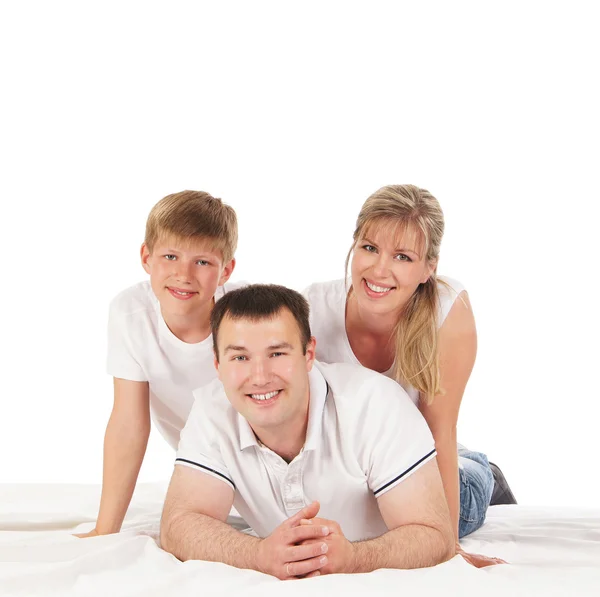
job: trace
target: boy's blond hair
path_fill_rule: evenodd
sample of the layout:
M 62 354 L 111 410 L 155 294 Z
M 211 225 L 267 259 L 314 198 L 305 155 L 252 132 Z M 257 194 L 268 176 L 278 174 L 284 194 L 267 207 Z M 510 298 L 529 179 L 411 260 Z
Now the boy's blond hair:
M 234 257 L 237 246 L 238 237 L 237 218 L 233 208 L 223 203 L 221 199 L 213 197 L 206 192 L 186 190 L 166 196 L 153 207 L 147 219 L 145 235 L 145 243 L 151 254 L 156 243 L 168 236 L 174 236 L 178 239 L 186 241 L 206 240 L 211 244 L 211 248 L 222 253 L 224 263 L 228 262 Z

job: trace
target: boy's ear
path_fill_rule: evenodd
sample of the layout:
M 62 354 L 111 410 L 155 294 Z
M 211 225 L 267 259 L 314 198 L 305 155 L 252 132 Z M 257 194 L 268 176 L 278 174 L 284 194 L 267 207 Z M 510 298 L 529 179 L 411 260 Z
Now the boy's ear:
M 146 244 L 142 243 L 140 251 L 141 262 L 143 267 L 146 272 L 146 273 L 150 274 L 150 267 L 148 263 L 148 259 L 150 258 L 150 253 Z
M 221 286 L 227 282 L 234 270 L 236 261 L 234 257 L 232 260 L 225 264 L 220 278 L 217 286 Z

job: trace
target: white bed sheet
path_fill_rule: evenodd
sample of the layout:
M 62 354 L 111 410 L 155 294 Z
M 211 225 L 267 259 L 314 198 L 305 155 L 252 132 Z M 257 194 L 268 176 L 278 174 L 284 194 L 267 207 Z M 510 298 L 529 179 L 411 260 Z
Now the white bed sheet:
M 121 534 L 80 540 L 70 534 L 93 528 L 101 487 L 88 485 L 0 485 L 0 595 L 65 595 L 115 597 L 246 595 L 268 596 L 317 595 L 384 595 L 426 597 L 435 595 L 486 596 L 502 595 L 506 597 L 570 595 L 600 596 L 600 510 L 537 508 L 518 506 L 498 506 L 490 508 L 486 524 L 464 542 L 465 549 L 503 558 L 512 564 L 478 570 L 466 564 L 460 556 L 433 568 L 417 570 L 380 570 L 369 574 L 325 576 L 307 580 L 283 582 L 255 571 L 241 570 L 222 564 L 196 561 L 183 563 L 157 547 L 159 517 L 166 486 L 162 484 L 141 484 L 137 488 Z

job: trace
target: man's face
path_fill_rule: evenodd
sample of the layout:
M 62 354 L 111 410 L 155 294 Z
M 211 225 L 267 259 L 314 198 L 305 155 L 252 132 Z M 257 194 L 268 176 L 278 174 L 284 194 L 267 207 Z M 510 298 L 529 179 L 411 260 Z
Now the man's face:
M 261 431 L 280 434 L 304 424 L 308 416 L 309 390 L 308 372 L 312 369 L 315 356 L 315 339 L 311 339 L 304 354 L 299 326 L 291 312 L 284 308 L 272 318 L 255 321 L 247 319 L 234 320 L 225 316 L 218 331 L 218 347 L 219 361 L 215 360 L 219 378 L 224 386 L 227 397 L 233 406 L 249 423 L 260 439 Z

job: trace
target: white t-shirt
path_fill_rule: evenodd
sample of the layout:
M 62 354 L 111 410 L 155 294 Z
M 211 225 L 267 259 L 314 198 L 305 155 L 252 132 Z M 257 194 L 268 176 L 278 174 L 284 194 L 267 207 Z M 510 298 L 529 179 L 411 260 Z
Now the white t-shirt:
M 123 291 L 112 300 L 109 313 L 107 371 L 113 377 L 149 383 L 151 416 L 161 434 L 173 448 L 177 448 L 180 432 L 184 425 L 193 403 L 193 390 L 212 381 L 217 376 L 213 360 L 212 334 L 201 342 L 192 344 L 183 342 L 170 331 L 161 314 L 159 302 L 152 290 L 148 280 L 137 284 Z M 215 296 L 216 301 L 227 292 L 244 285 L 244 283 L 227 283 L 217 289 Z
M 343 362 L 361 364 L 352 350 L 347 334 L 345 318 L 347 293 L 351 283 L 342 279 L 321 283 L 315 283 L 304 290 L 303 294 L 310 304 L 310 323 L 312 334 L 317 339 L 316 354 L 319 361 L 328 363 Z M 448 277 L 440 276 L 438 278 L 448 284 L 450 288 L 443 284 L 438 284 L 439 299 L 438 320 L 438 328 L 442 325 L 457 297 L 465 289 L 461 283 Z M 419 395 L 418 391 L 408 383 L 403 383 L 403 387 L 414 403 L 418 403 Z M 392 368 L 383 374 L 392 378 Z
M 377 506 L 377 498 L 395 486 L 435 456 L 434 441 L 425 420 L 398 384 L 378 373 L 357 365 L 316 363 L 309 375 L 310 387 L 309 419 L 304 447 L 292 462 L 288 463 L 257 440 L 248 422 L 231 406 L 219 379 L 194 392 L 195 402 L 181 437 L 176 464 L 191 467 L 222 481 L 234 489 L 234 507 L 260 537 L 266 537 L 281 523 L 314 500 L 320 501 L 319 516 L 337 521 L 348 539 L 352 541 L 376 537 L 388 531 Z

